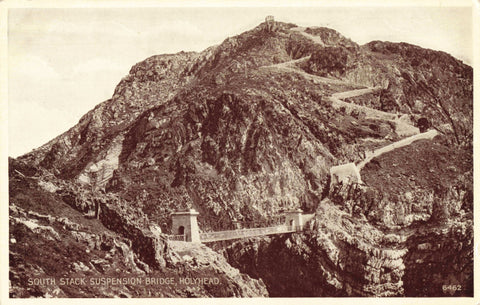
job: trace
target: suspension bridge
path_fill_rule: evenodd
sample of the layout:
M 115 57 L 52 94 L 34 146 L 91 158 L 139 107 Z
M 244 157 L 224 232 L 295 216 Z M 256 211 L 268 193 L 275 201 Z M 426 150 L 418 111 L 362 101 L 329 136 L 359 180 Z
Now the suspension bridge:
M 303 214 L 303 210 L 296 210 L 285 213 L 285 223 L 273 226 L 253 228 L 243 228 L 231 230 L 208 232 L 200 232 L 197 221 L 198 212 L 191 208 L 190 210 L 182 212 L 177 212 L 172 214 L 172 232 L 176 234 L 167 236 L 169 240 L 178 241 L 207 243 L 212 242 L 229 240 L 269 235 L 290 233 L 302 231 L 305 224 L 315 216 L 315 214 Z

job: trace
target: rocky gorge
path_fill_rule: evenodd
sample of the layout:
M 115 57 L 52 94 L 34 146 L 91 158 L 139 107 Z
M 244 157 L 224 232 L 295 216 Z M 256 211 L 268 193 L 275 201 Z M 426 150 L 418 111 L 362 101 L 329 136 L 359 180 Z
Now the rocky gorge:
M 374 296 L 378 297 L 473 296 L 473 68 L 445 53 L 407 44 L 375 41 L 361 46 L 329 28 L 301 28 L 291 23 L 275 22 L 273 28 L 265 23 L 202 51 L 152 56 L 134 65 L 117 86 L 111 98 L 85 114 L 74 127 L 30 153 L 9 161 L 10 297 L 291 297 Z M 172 212 L 192 208 L 199 211 L 199 228 L 204 232 L 233 229 L 240 222 L 269 227 L 283 212 L 298 208 L 315 215 L 302 232 L 244 239 L 224 244 L 195 244 L 169 241 Z M 420 140 L 372 159 L 361 170 L 362 181 L 332 182 L 330 167 L 347 163 L 360 163 L 369 152 L 404 138 L 405 130 L 419 134 L 418 120 L 424 117 L 439 134 L 431 140 Z M 142 278 L 142 284 L 68 286 L 60 285 L 29 285 L 29 278 Z M 340 107 L 333 107 L 335 94 L 369 88 L 368 93 L 343 99 Z M 185 285 L 178 278 L 216 278 L 214 282 Z M 145 285 L 145 279 L 171 279 L 173 284 Z

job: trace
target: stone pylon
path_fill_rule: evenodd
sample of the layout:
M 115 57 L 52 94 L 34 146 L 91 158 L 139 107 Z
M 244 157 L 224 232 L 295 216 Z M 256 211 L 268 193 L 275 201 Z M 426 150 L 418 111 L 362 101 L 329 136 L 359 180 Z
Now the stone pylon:
M 177 235 L 184 235 L 185 241 L 192 242 L 200 242 L 200 238 L 199 229 L 197 221 L 197 216 L 200 214 L 194 209 L 189 209 L 188 211 L 176 212 L 172 214 L 172 234 Z

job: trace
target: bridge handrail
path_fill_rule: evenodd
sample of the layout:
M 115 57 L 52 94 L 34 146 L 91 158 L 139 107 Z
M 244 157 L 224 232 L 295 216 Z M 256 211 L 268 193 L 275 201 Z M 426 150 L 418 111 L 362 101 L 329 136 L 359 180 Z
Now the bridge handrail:
M 251 228 L 231 230 L 210 232 L 206 232 L 200 233 L 200 240 L 204 241 L 221 240 L 221 238 L 225 238 L 240 237 L 245 237 L 270 234 L 281 233 L 285 233 L 299 231 L 301 227 L 295 226 L 279 225 L 278 226 L 255 228 Z
M 267 229 L 291 228 L 293 226 L 282 225 L 279 225 L 275 226 L 265 227 L 249 228 L 245 228 L 229 230 L 220 231 L 206 232 L 199 233 L 202 234 L 223 233 L 227 233 L 237 231 L 237 232 L 242 231 L 253 231 Z

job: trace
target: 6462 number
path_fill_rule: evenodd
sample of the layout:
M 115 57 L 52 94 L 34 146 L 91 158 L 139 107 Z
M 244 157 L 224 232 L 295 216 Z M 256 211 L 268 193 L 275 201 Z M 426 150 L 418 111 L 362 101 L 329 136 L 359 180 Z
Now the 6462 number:
M 460 285 L 443 285 L 442 288 L 443 292 L 446 293 L 455 293 L 456 291 L 460 291 L 462 290 L 462 286 Z

